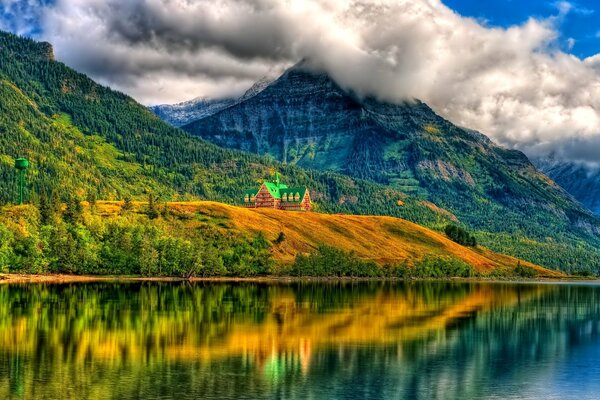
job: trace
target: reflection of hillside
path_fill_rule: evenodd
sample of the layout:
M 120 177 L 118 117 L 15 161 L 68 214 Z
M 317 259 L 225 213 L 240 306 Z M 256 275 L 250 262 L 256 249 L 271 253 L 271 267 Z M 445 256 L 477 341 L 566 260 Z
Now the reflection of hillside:
M 397 290 L 384 290 L 366 294 L 359 291 L 335 304 L 336 299 L 314 298 L 302 292 L 301 298 L 291 287 L 269 287 L 244 293 L 244 287 L 221 290 L 164 286 L 157 289 L 149 286 L 133 292 L 133 298 L 118 298 L 125 303 L 119 308 L 113 307 L 92 284 L 93 290 L 66 291 L 63 295 L 81 297 L 83 302 L 58 304 L 59 309 L 50 309 L 52 303 L 64 300 L 50 289 L 34 288 L 18 301 L 5 297 L 0 346 L 5 351 L 15 348 L 26 354 L 36 354 L 41 350 L 38 336 L 44 335 L 44 348 L 66 354 L 78 363 L 89 359 L 113 362 L 141 362 L 151 358 L 171 360 L 209 360 L 232 356 L 248 356 L 261 363 L 278 353 L 293 354 L 305 366 L 313 348 L 331 345 L 383 345 L 421 338 L 442 330 L 464 317 L 493 306 L 508 305 L 517 302 L 517 292 L 490 285 L 476 285 L 466 290 L 431 293 L 409 285 Z M 8 310 L 17 304 L 28 305 L 18 316 Z M 527 291 L 528 298 L 540 294 L 542 287 Z M 236 304 L 253 295 L 259 295 L 245 305 Z
M 481 286 L 457 298 L 439 298 L 432 302 L 411 292 L 407 296 L 400 293 L 379 294 L 356 304 L 352 307 L 344 307 L 328 313 L 314 313 L 291 300 L 287 301 L 283 298 L 274 298 L 267 318 L 260 325 L 248 324 L 233 325 L 224 343 L 219 346 L 173 346 L 169 349 L 168 356 L 176 358 L 203 359 L 240 354 L 251 355 L 260 361 L 275 354 L 293 354 L 300 355 L 300 363 L 307 365 L 305 358 L 310 356 L 310 349 L 336 345 L 365 345 L 372 346 L 393 344 L 425 337 L 441 331 L 463 318 L 481 310 L 489 309 L 494 304 L 510 304 L 516 302 L 517 297 L 515 292 L 499 292 L 488 286 Z M 527 295 L 534 295 L 537 291 L 533 291 Z
M 600 295 L 593 289 L 554 285 L 510 285 L 433 283 L 422 282 L 413 284 L 303 285 L 201 285 L 195 286 L 158 284 L 45 286 L 0 287 L 0 397 L 5 398 L 19 387 L 27 393 L 45 390 L 35 385 L 38 380 L 49 381 L 47 390 L 55 390 L 72 381 L 77 383 L 99 373 L 123 384 L 122 389 L 135 393 L 135 381 L 155 390 L 161 375 L 175 371 L 186 378 L 183 386 L 189 391 L 224 396 L 226 389 L 215 377 L 237 373 L 236 389 L 249 384 L 255 391 L 258 386 L 303 385 L 306 379 L 322 383 L 326 380 L 341 382 L 340 390 L 366 390 L 377 381 L 381 381 L 409 396 L 417 392 L 431 390 L 430 382 L 436 381 L 452 398 L 478 391 L 476 383 L 501 377 L 507 367 L 550 354 L 560 356 L 570 344 L 573 332 L 585 333 L 582 327 L 590 319 L 600 317 Z M 98 395 L 87 398 L 99 398 L 114 382 L 104 379 L 90 386 Z

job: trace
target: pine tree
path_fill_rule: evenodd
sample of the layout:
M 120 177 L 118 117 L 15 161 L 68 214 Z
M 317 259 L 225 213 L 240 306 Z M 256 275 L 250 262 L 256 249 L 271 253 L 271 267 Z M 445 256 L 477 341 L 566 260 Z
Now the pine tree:
M 69 223 L 73 223 L 73 224 L 81 222 L 83 213 L 83 208 L 80 199 L 75 196 L 71 196 L 67 199 L 65 211 L 63 217 L 64 221 Z
M 146 214 L 147 214 L 150 219 L 154 219 L 158 218 L 159 214 L 159 212 L 157 208 L 155 198 L 153 194 L 148 195 L 148 209 Z
M 131 197 L 127 196 L 124 199 L 123 205 L 121 207 L 122 212 L 128 212 L 134 209 Z

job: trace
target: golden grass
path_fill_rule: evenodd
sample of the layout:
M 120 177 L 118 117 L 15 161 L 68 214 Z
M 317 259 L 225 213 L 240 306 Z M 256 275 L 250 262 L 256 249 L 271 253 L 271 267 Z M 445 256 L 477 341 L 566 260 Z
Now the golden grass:
M 438 257 L 448 256 L 466 262 L 480 272 L 487 273 L 495 269 L 513 269 L 518 263 L 535 269 L 543 275 L 559 277 L 563 274 L 512 257 L 496 253 L 480 246 L 472 248 L 462 246 L 448 239 L 445 235 L 402 219 L 382 216 L 334 215 L 309 212 L 293 212 L 270 209 L 248 209 L 215 202 L 169 202 L 168 208 L 179 213 L 196 215 L 201 214 L 204 219 L 219 221 L 227 220 L 233 229 L 243 232 L 254 234 L 262 232 L 268 240 L 274 242 L 282 231 L 286 237 L 282 243 L 273 245 L 273 257 L 278 263 L 287 264 L 292 263 L 298 253 L 310 253 L 321 243 L 347 251 L 354 251 L 360 258 L 373 260 L 379 264 L 407 262 L 411 265 L 427 256 Z M 98 202 L 98 212 L 102 215 L 110 215 L 120 210 L 120 202 Z M 135 209 L 143 208 L 143 203 L 133 202 Z

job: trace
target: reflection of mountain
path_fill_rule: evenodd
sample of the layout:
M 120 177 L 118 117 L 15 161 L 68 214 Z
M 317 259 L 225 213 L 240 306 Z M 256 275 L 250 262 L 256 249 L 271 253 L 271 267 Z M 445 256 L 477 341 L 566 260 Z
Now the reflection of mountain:
M 140 391 L 171 394 L 181 391 L 191 398 L 202 393 L 222 399 L 242 390 L 255 399 L 282 390 L 300 397 L 320 396 L 318 388 L 327 387 L 329 399 L 360 392 L 359 398 L 422 394 L 435 399 L 434 386 L 449 398 L 475 395 L 505 379 L 528 379 L 531 365 L 543 360 L 550 365 L 577 343 L 593 337 L 590 321 L 600 321 L 600 291 L 587 287 L 536 285 L 425 283 L 402 284 L 294 285 L 169 285 L 157 284 L 0 287 L 0 397 L 9 398 L 17 386 L 30 397 L 63 393 L 64 386 L 79 391 L 83 384 L 89 393 L 76 393 L 90 399 L 110 392 L 116 397 L 129 397 Z M 83 382 L 95 374 L 103 374 L 99 381 Z M 167 382 L 160 378 L 166 374 L 172 378 Z M 525 375 L 514 378 L 515 371 Z

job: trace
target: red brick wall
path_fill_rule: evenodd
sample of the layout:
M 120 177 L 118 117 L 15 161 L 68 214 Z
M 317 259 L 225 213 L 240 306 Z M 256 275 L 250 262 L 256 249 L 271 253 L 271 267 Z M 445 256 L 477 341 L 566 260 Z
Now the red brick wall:
M 279 208 L 283 210 L 290 211 L 311 211 L 311 205 L 310 196 L 307 191 L 301 202 L 281 202 Z
M 256 196 L 256 200 L 255 200 L 257 208 L 278 208 L 279 204 L 279 200 L 274 198 L 264 184 L 259 191 Z

